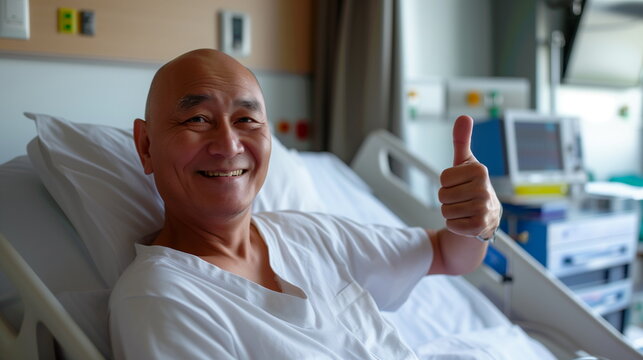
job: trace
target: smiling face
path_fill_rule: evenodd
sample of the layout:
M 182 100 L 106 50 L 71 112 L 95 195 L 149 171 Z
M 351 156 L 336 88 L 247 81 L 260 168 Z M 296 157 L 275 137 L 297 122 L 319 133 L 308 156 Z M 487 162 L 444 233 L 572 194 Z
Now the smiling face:
M 257 81 L 249 71 L 235 60 L 222 53 L 212 50 L 197 50 L 181 56 L 159 70 L 151 86 L 145 120 L 135 120 L 135 137 L 137 148 L 146 172 L 154 174 L 156 185 L 166 205 L 166 216 L 187 217 L 206 220 L 212 217 L 232 217 L 242 214 L 249 214 L 252 202 L 262 186 L 267 172 L 271 146 L 271 141 L 263 97 Z

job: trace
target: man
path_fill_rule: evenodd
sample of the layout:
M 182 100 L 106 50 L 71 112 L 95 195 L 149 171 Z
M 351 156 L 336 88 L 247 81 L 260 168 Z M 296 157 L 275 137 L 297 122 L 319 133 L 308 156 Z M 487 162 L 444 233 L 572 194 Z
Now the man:
M 342 359 L 411 359 L 415 356 L 400 340 L 395 330 L 383 320 L 379 310 L 398 307 L 422 276 L 429 274 L 460 274 L 474 270 L 483 258 L 487 244 L 479 239 L 491 238 L 499 222 L 499 205 L 484 166 L 476 161 L 469 149 L 473 119 L 460 116 L 454 127 L 454 167 L 443 171 L 440 195 L 447 227 L 440 230 L 396 229 L 380 226 L 365 226 L 329 215 L 292 212 L 251 214 L 251 206 L 264 181 L 272 142 L 262 93 L 254 75 L 231 57 L 213 50 L 199 49 L 180 56 L 159 69 L 149 91 L 145 120 L 135 120 L 134 138 L 145 172 L 154 174 L 157 188 L 165 203 L 165 224 L 151 246 L 137 245 L 137 258 L 121 277 L 110 298 L 110 318 L 111 338 L 116 358 L 292 359 L 307 358 Z

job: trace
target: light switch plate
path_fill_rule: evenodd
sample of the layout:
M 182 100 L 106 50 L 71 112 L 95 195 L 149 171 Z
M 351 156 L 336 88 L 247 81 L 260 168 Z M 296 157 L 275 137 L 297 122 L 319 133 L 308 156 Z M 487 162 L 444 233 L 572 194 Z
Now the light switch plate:
M 251 39 L 250 34 L 251 30 L 250 23 L 250 19 L 249 15 L 244 13 L 231 11 L 219 11 L 219 49 L 224 52 L 234 57 L 245 57 L 250 55 L 251 51 Z
M 29 0 L 0 0 L 0 37 L 18 39 L 29 39 Z

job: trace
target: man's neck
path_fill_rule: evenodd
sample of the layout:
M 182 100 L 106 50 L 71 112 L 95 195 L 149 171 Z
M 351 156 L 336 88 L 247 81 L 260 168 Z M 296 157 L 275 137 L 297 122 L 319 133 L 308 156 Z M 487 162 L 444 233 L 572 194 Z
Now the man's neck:
M 224 221 L 219 221 L 212 219 L 205 224 L 198 221 L 190 221 L 166 215 L 165 225 L 152 244 L 164 246 L 195 255 L 208 262 L 222 269 L 247 279 L 274 291 L 281 291 L 274 272 L 270 265 L 268 248 L 258 231 L 251 222 L 251 213 L 249 212 L 240 217 L 229 218 Z
M 245 259 L 252 255 L 251 228 L 251 212 L 223 218 L 189 219 L 179 217 L 166 213 L 164 227 L 152 244 L 165 246 L 201 257 L 221 256 L 232 259 Z

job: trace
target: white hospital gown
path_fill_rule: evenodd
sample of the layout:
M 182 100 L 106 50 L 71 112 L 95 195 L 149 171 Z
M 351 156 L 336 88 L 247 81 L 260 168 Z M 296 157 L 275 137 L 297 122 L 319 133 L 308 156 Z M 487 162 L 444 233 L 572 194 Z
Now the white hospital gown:
M 275 292 L 212 265 L 195 256 L 161 246 L 137 246 L 137 257 L 118 282 L 110 298 L 110 329 L 114 358 L 144 359 L 416 359 L 415 355 L 400 339 L 395 329 L 384 320 L 378 309 L 392 310 L 402 304 L 418 281 L 427 273 L 432 259 L 432 250 L 425 231 L 419 228 L 401 229 L 379 226 L 363 226 L 345 219 L 327 215 L 292 212 L 254 214 L 253 221 L 268 246 L 271 264 L 284 293 Z

